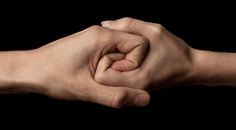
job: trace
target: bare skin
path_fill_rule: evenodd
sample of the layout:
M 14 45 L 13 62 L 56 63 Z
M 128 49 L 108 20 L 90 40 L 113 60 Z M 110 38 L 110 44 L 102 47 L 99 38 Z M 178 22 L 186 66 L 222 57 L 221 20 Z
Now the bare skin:
M 236 86 L 236 53 L 227 53 L 206 51 L 194 49 L 189 46 L 182 40 L 172 34 L 159 24 L 152 23 L 134 19 L 130 18 L 123 18 L 115 21 L 106 21 L 102 22 L 103 26 L 108 28 L 122 31 L 130 33 L 139 35 L 147 38 L 150 43 L 150 47 L 144 62 L 142 64 L 138 69 L 126 72 L 120 73 L 116 71 L 120 69 L 118 69 L 112 65 L 110 67 L 103 64 L 103 63 L 107 62 L 105 58 L 101 59 L 97 69 L 99 72 L 103 72 L 98 79 L 94 78 L 98 83 L 110 85 L 113 84 L 120 85 L 142 89 L 151 89 L 151 90 L 170 86 L 174 86 L 178 84 L 200 84 L 212 86 L 213 85 L 223 85 Z M 119 82 L 121 80 L 124 82 Z
M 106 21 L 101 24 L 105 27 L 94 26 L 73 35 L 55 41 L 35 50 L 0 52 L 0 91 L 15 92 L 32 92 L 44 94 L 54 98 L 69 100 L 82 100 L 97 103 L 116 108 L 127 106 L 144 106 L 148 104 L 150 99 L 149 95 L 145 90 L 153 90 L 179 84 L 227 85 L 236 86 L 236 53 L 226 53 L 206 51 L 194 49 L 189 46 L 182 40 L 172 34 L 159 24 L 151 23 L 129 18 L 123 18 L 115 21 Z
M 125 60 L 121 61 L 125 63 L 127 62 L 128 70 L 136 69 L 140 63 L 142 63 L 144 57 L 142 57 L 146 51 L 145 47 L 149 44 L 140 36 L 124 32 L 107 29 L 99 26 L 94 26 L 70 36 L 63 38 L 37 49 L 28 51 L 18 51 L 0 52 L 0 91 L 31 92 L 39 93 L 47 95 L 51 97 L 68 100 L 80 100 L 94 102 L 116 108 L 128 105 L 131 106 L 143 106 L 148 104 L 150 96 L 146 91 L 130 88 L 123 86 L 116 87 L 103 85 L 99 84 L 94 81 L 94 76 L 97 64 L 99 60 L 103 55 L 111 53 L 109 57 L 117 57 L 123 58 L 125 54 L 129 57 Z M 114 53 L 117 51 L 124 53 L 122 55 Z

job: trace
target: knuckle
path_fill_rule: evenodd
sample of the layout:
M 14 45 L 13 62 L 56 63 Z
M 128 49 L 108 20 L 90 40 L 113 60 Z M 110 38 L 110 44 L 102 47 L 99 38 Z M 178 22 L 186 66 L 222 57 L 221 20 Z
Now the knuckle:
M 99 73 L 101 74 L 95 74 L 94 78 L 95 82 L 100 83 L 101 84 L 105 82 L 105 78 L 103 74 Z
M 133 20 L 132 18 L 128 17 L 123 17 L 125 18 L 120 19 L 125 22 L 129 22 Z
M 88 30 L 93 34 L 96 35 L 100 34 L 103 28 L 102 27 L 97 25 L 95 25 L 91 26 Z
M 122 26 L 121 24 L 122 28 L 127 29 L 129 29 L 134 23 L 134 19 L 127 17 L 123 18 L 121 20 Z
M 112 38 L 112 33 L 106 29 L 103 28 L 103 27 L 96 25 L 93 26 L 89 28 L 91 29 L 89 29 L 91 34 L 90 33 L 91 37 L 92 38 L 93 38 L 94 43 L 99 44 L 107 43 L 111 42 Z
M 160 24 L 155 24 L 155 28 L 154 26 L 151 31 L 152 31 L 152 33 L 155 37 L 160 36 L 162 35 L 164 31 L 164 27 Z
M 125 91 L 119 91 L 119 93 L 118 91 L 116 95 L 114 95 L 111 106 L 115 108 L 120 108 L 124 106 L 127 96 L 127 92 Z

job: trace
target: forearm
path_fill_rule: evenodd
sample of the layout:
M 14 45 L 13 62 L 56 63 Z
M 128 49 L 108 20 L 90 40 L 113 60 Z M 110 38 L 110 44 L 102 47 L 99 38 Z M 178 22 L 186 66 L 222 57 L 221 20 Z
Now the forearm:
M 7 52 L 0 52 L 0 92 L 5 92 L 3 91 L 12 92 L 19 92 L 34 91 L 40 87 L 38 87 L 39 83 L 38 80 L 34 77 L 37 75 L 31 67 L 32 67 L 32 64 L 30 54 L 32 52 L 28 51 L 11 51 Z
M 208 51 L 194 50 L 194 67 L 193 72 L 195 76 L 194 78 L 194 82 L 198 84 L 209 85 L 209 86 L 218 85 L 222 85 L 235 86 L 236 88 L 236 54 L 234 53 L 213 52 L 209 51 Z

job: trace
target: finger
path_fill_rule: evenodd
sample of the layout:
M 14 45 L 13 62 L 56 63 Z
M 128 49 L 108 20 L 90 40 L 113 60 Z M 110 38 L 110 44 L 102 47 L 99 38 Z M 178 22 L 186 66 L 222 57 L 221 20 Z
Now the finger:
M 94 80 L 98 83 L 111 86 L 123 86 L 130 87 L 129 85 L 134 83 L 133 78 L 130 78 L 129 74 L 132 74 L 130 70 L 128 73 L 127 73 L 116 70 L 117 69 L 122 70 L 126 70 L 129 68 L 129 64 L 123 63 L 125 64 L 115 64 L 114 65 L 114 60 L 117 60 L 118 55 L 113 53 L 114 54 L 109 54 L 104 56 L 100 59 L 98 65 L 97 63 L 97 68 L 94 76 Z M 113 65 L 118 68 L 114 69 L 110 66 L 113 66 Z M 121 63 L 119 62 L 115 62 L 116 63 Z M 120 56 L 119 58 L 121 58 Z M 123 59 L 122 61 L 124 61 Z
M 94 83 L 93 86 L 89 87 L 91 88 L 91 91 L 89 91 L 89 101 L 95 102 L 101 104 L 112 107 L 116 108 L 120 108 L 124 106 L 145 106 L 149 103 L 150 99 L 150 95 L 145 91 L 131 88 L 121 87 L 109 87 Z
M 99 33 L 99 35 L 105 35 L 103 36 L 98 36 L 102 39 L 100 39 L 102 44 L 98 44 L 101 45 L 100 48 L 103 48 L 102 55 L 102 56 L 108 53 L 113 52 L 116 50 L 120 53 L 126 54 L 124 60 L 116 61 L 118 62 L 114 64 L 113 69 L 119 69 L 119 71 L 123 71 L 132 70 L 136 69 L 142 62 L 147 51 L 148 47 L 148 41 L 146 38 L 136 35 L 124 32 L 113 30 L 105 28 L 103 28 L 99 30 L 101 30 L 104 32 L 100 33 L 102 32 Z M 128 65 L 128 69 L 127 67 L 120 67 L 121 66 L 126 66 L 124 65 Z M 122 68 L 123 68 L 126 70 L 122 70 Z M 99 32 L 99 31 L 95 31 L 98 32 Z
M 122 53 L 110 53 L 105 55 L 113 61 L 118 61 L 124 59 L 126 55 Z
M 140 56 L 137 55 L 139 54 L 135 55 L 135 53 L 141 53 L 136 51 L 138 51 L 139 51 L 139 49 L 135 49 L 137 50 L 133 50 L 136 52 L 134 52 L 130 55 L 125 56 L 127 55 L 126 54 L 120 53 L 110 53 L 105 55 L 105 58 L 107 58 L 107 61 L 102 62 L 104 63 L 108 62 L 109 66 L 106 67 L 106 69 L 111 68 L 114 70 L 120 71 L 121 72 L 126 71 L 130 71 L 137 68 L 139 63 L 137 62 L 137 63 L 130 60 L 128 59 L 132 59 L 136 61 L 139 60 L 135 58 Z M 132 56 L 134 57 L 131 57 Z
M 143 38 L 142 37 L 131 34 L 126 33 L 126 36 L 121 36 L 120 34 L 114 37 L 120 36 L 120 40 L 117 44 L 117 48 L 121 53 L 125 54 L 125 58 L 124 58 L 121 60 L 116 60 L 112 66 L 111 67 L 116 70 L 121 71 L 128 71 L 133 70 L 137 68 L 141 65 L 144 58 L 146 54 L 148 47 L 148 43 L 147 39 Z
M 131 18 L 123 18 L 113 21 L 104 21 L 102 22 L 102 26 L 105 27 L 112 29 L 114 29 L 127 32 L 137 34 L 149 38 L 153 35 L 149 35 L 154 33 L 152 32 L 159 33 L 157 32 L 161 31 L 160 25 L 158 24 L 147 22 L 146 22 L 139 20 Z
M 121 72 L 124 71 L 129 71 L 136 68 L 137 66 L 136 64 L 129 60 L 125 58 L 126 56 L 126 54 L 120 53 L 111 53 L 107 54 L 104 56 L 108 58 L 106 59 L 110 61 L 104 61 L 104 63 L 109 62 L 109 66 L 106 67 L 106 69 L 111 68 L 114 70 L 121 71 Z
M 128 71 L 133 70 L 140 66 L 141 65 L 146 54 L 148 48 L 148 44 L 144 44 L 141 46 L 139 46 L 132 50 L 130 53 L 126 54 L 124 59 L 120 60 L 117 61 L 117 60 L 112 64 L 111 68 L 119 71 Z M 146 42 L 145 42 L 143 43 L 148 43 Z

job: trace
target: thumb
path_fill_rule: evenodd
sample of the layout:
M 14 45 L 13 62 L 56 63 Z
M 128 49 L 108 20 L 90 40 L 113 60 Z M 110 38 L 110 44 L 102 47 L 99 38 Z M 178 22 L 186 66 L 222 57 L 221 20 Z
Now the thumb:
M 110 87 L 95 83 L 94 82 L 94 86 L 90 87 L 94 90 L 89 91 L 89 98 L 88 98 L 90 101 L 105 105 L 111 107 L 116 108 L 120 108 L 124 106 L 146 106 L 149 102 L 150 100 L 150 96 L 146 91 L 142 90 L 124 87 Z
M 122 31 L 134 34 L 136 34 L 149 38 L 151 37 L 153 32 L 159 32 L 160 30 L 161 29 L 156 27 L 161 25 L 153 23 L 150 22 L 147 22 L 131 18 L 126 18 L 128 17 L 124 18 L 123 18 L 113 21 L 112 20 L 104 21 L 101 23 L 103 27 L 107 27 L 108 28 Z

